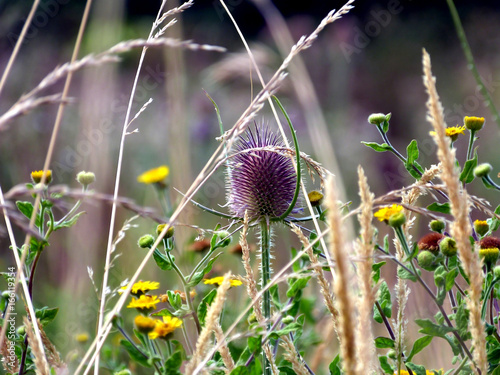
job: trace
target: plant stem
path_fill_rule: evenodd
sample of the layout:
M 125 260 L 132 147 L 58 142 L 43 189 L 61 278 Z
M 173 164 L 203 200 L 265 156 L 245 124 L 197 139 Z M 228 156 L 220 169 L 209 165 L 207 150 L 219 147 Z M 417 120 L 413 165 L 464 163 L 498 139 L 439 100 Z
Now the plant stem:
M 267 217 L 260 222 L 261 240 L 261 270 L 262 274 L 261 281 L 261 286 L 263 290 L 267 285 L 271 277 L 270 254 L 270 249 L 271 245 L 270 240 L 270 225 Z M 262 301 L 264 318 L 266 319 L 267 329 L 270 329 L 271 307 L 270 289 L 266 289 L 263 295 L 263 299 Z M 270 375 L 271 371 L 269 362 L 265 354 L 263 352 L 263 365 L 264 375 Z
M 480 91 L 486 103 L 493 115 L 493 119 L 500 127 L 500 116 L 486 87 L 482 80 L 475 63 L 473 55 L 464 30 L 457 10 L 454 4 L 453 0 L 447 0 L 450 11 L 459 40 L 467 61 L 467 68 L 471 71 L 476 82 L 480 89 Z

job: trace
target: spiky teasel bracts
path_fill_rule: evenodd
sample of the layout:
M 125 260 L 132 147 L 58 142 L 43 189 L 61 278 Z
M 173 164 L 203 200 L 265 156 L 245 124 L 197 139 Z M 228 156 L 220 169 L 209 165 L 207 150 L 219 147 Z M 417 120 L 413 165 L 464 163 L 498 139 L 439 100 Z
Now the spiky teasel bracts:
M 481 318 L 481 297 L 483 277 L 481 266 L 477 251 L 471 251 L 469 236 L 472 231 L 468 216 L 469 210 L 468 193 L 460 186 L 459 175 L 455 163 L 455 150 L 450 147 L 450 140 L 446 137 L 443 107 L 440 102 L 435 83 L 436 79 L 432 76 L 430 56 L 424 49 L 423 54 L 424 83 L 429 97 L 427 104 L 428 114 L 427 119 L 432 125 L 436 134 L 434 138 L 438 146 L 438 157 L 441 163 L 441 177 L 447 188 L 454 221 L 451 228 L 451 233 L 457 244 L 459 256 L 465 272 L 470 280 L 469 294 L 467 301 L 467 306 L 470 312 L 469 326 L 472 336 L 472 341 L 474 349 L 473 355 L 476 366 L 475 371 L 479 370 L 483 374 L 487 373 L 488 364 L 487 360 L 484 324 Z

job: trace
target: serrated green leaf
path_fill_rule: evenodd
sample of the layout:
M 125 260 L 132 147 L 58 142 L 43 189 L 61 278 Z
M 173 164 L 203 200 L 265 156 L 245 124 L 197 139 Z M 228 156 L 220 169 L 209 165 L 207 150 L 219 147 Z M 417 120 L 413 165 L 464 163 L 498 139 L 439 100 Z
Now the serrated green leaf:
M 391 151 L 392 149 L 387 143 L 379 144 L 375 142 L 360 142 L 363 144 L 368 147 L 372 148 L 374 151 L 378 152 L 382 152 Z
M 71 218 L 54 227 L 54 231 L 64 227 L 69 228 L 67 227 L 72 227 L 82 215 L 86 213 L 87 212 L 83 211 L 78 213 Z
M 426 335 L 435 336 L 444 338 L 446 334 L 457 330 L 454 328 L 442 325 L 438 325 L 434 323 L 428 319 L 415 319 L 415 323 L 422 328 L 419 331 L 419 332 Z
M 217 294 L 217 289 L 212 289 L 202 300 L 199 305 L 197 311 L 198 317 L 201 325 L 204 326 L 205 322 L 206 315 L 208 310 L 208 307 L 211 305 L 215 298 Z
M 44 307 L 40 309 L 37 309 L 35 312 L 36 318 L 39 320 L 43 327 L 44 327 L 52 321 L 54 320 L 58 312 L 59 308 L 52 308 Z
M 421 351 L 432 342 L 433 336 L 423 336 L 416 340 L 415 341 L 411 350 L 411 351 L 408 356 L 407 361 L 411 361 L 414 355 L 415 355 Z
M 295 279 L 291 285 L 290 285 L 286 295 L 289 298 L 295 297 L 300 290 L 304 289 L 307 285 L 307 284 L 311 277 L 305 277 L 303 278 Z
M 417 365 L 410 362 L 405 362 L 405 366 L 409 369 L 413 371 L 415 374 L 416 375 L 426 375 L 426 371 L 425 367 L 421 365 Z
M 378 358 L 381 367 L 384 372 L 384 373 L 393 375 L 394 372 L 388 361 L 388 360 L 387 356 L 379 356 Z
M 378 337 L 376 338 L 375 339 L 375 347 L 381 349 L 385 348 L 389 348 L 391 349 L 395 347 L 395 343 L 393 339 L 385 337 Z
M 426 207 L 428 210 L 432 211 L 446 214 L 450 214 L 451 212 L 451 207 L 449 203 L 444 203 L 442 204 L 440 203 L 435 202 Z
M 477 152 L 474 152 L 474 158 L 466 161 L 463 168 L 459 178 L 461 182 L 463 182 L 467 184 L 473 181 L 475 176 L 474 177 L 473 171 L 476 166 L 477 166 L 478 158 Z
M 123 347 L 128 353 L 133 361 L 136 362 L 144 367 L 150 368 L 153 365 L 148 361 L 148 357 L 146 357 L 139 352 L 137 348 L 132 345 L 129 341 L 125 340 L 120 340 L 120 343 Z

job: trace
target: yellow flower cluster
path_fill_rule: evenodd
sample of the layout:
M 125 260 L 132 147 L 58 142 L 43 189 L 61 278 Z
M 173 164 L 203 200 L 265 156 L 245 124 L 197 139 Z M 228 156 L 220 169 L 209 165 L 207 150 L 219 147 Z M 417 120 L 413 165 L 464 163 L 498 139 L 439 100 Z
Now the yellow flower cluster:
M 151 290 L 154 290 L 159 289 L 159 283 L 157 282 L 145 281 L 139 281 L 133 285 L 131 289 L 131 293 L 134 295 L 141 295 L 146 293 Z M 122 293 L 127 289 L 128 285 L 121 287 L 119 291 L 121 293 Z
M 383 207 L 376 212 L 374 213 L 374 217 L 378 219 L 380 221 L 385 221 L 387 222 L 391 216 L 400 212 L 404 209 L 401 205 L 393 204 L 394 205 L 390 206 Z
M 175 331 L 178 328 L 182 326 L 182 320 L 175 317 L 167 316 L 163 316 L 163 320 L 158 320 L 147 317 L 142 315 L 138 315 L 134 320 L 134 323 L 138 330 L 143 333 L 147 333 L 150 339 L 165 338 L 171 333 Z
M 136 308 L 141 310 L 156 309 L 156 304 L 161 302 L 160 301 L 157 296 L 151 296 L 142 294 L 139 298 L 132 298 L 132 300 L 128 306 L 126 307 L 129 308 Z
M 224 277 L 220 276 L 222 277 L 217 277 L 209 279 L 205 279 L 204 282 L 206 284 L 214 284 L 221 285 L 224 279 Z M 231 279 L 230 282 L 231 287 L 235 286 L 239 286 L 243 284 L 242 283 L 240 280 L 235 279 Z

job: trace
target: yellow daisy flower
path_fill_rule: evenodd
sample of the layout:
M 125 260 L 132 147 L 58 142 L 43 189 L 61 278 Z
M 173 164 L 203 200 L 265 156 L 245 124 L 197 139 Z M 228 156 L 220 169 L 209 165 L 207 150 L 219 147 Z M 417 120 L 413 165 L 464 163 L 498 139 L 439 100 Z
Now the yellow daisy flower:
M 220 276 L 222 277 L 217 277 L 209 279 L 205 279 L 204 282 L 204 284 L 214 284 L 221 285 L 224 279 L 224 277 Z M 239 286 L 243 284 L 242 283 L 240 280 L 235 279 L 231 279 L 230 282 L 231 287 L 235 286 Z
M 465 116 L 464 119 L 464 125 L 465 125 L 467 129 L 477 131 L 481 129 L 484 125 L 485 121 L 484 117 L 469 116 Z
M 156 320 L 153 319 L 142 315 L 137 315 L 134 320 L 134 323 L 138 330 L 143 333 L 149 333 L 155 329 L 156 325 Z
M 159 289 L 159 282 L 143 281 L 141 280 L 134 284 L 133 285 L 131 289 L 131 294 L 136 295 L 141 295 L 146 293 L 151 290 L 154 290 Z M 120 288 L 119 293 L 123 293 L 126 289 L 129 286 L 127 285 Z
M 449 127 L 445 129 L 446 135 L 447 136 L 451 138 L 452 142 L 456 141 L 456 140 L 460 134 L 465 134 L 465 129 L 466 129 L 465 125 L 461 126 L 456 125 L 458 126 L 450 127 Z M 435 131 L 430 131 L 429 134 L 433 136 L 437 136 Z
M 163 316 L 163 321 L 157 320 L 155 327 L 153 331 L 149 333 L 149 339 L 155 339 L 159 337 L 164 338 L 182 325 L 182 320 L 175 317 L 167 316 Z
M 402 211 L 403 209 L 404 208 L 400 205 L 394 204 L 390 206 L 383 207 L 376 212 L 374 213 L 374 217 L 378 219 L 379 221 L 383 221 L 388 222 L 389 218 L 393 215 Z
M 153 169 L 151 169 L 143 173 L 137 177 L 137 181 L 142 183 L 147 184 L 161 183 L 169 174 L 169 170 L 168 166 L 164 165 L 161 166 Z
M 38 170 L 40 171 L 32 171 L 31 174 L 32 181 L 36 184 L 41 182 L 44 171 L 42 170 Z M 51 170 L 47 170 L 46 173 L 46 178 L 45 183 L 47 184 L 51 182 L 52 178 L 52 172 Z
M 398 373 L 401 375 L 409 375 L 409 372 L 406 370 L 402 370 Z M 434 375 L 437 374 L 433 371 L 426 370 L 426 375 Z M 394 375 L 397 375 L 397 371 L 396 372 L 395 370 Z
M 146 309 L 156 309 L 156 304 L 161 302 L 160 301 L 157 296 L 141 295 L 138 299 L 134 298 L 132 298 L 132 300 L 128 306 L 126 307 L 129 308 L 135 308 L 143 310 Z

